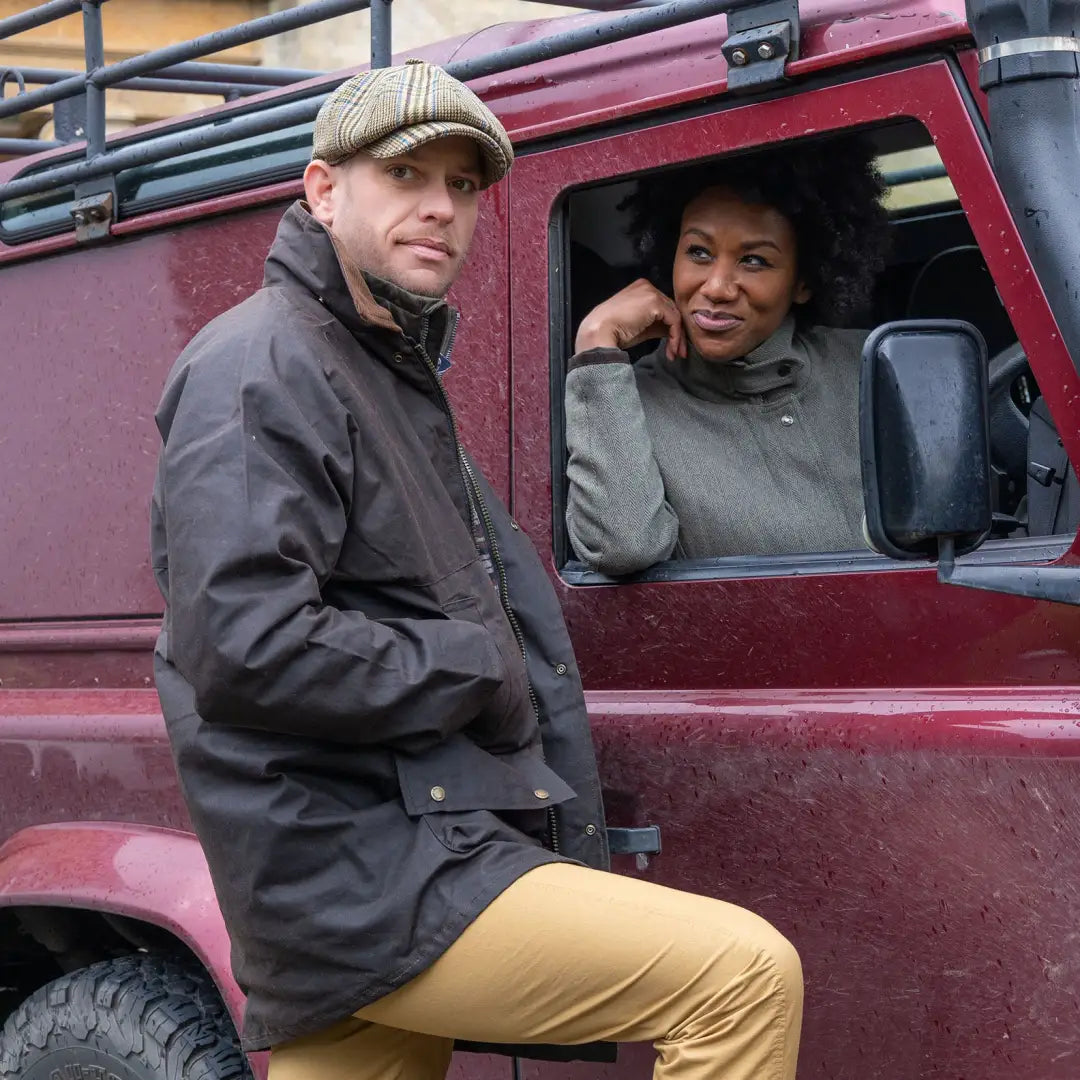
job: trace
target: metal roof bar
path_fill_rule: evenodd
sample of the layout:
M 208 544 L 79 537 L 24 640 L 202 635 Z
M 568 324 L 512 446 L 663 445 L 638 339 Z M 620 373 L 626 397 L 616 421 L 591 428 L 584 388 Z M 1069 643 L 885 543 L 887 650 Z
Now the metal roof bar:
M 222 82 L 169 76 L 159 74 L 152 77 L 137 77 L 116 85 L 116 89 L 139 91 L 196 94 L 219 96 L 246 96 L 275 89 L 287 83 L 274 83 L 252 84 L 229 81 Z M 26 67 L 17 69 L 27 84 L 50 85 L 78 74 L 70 70 Z
M 313 120 L 318 108 L 325 96 L 321 96 L 248 115 L 243 115 L 191 130 L 171 133 L 120 147 L 92 160 L 83 160 L 46 169 L 0 185 L 0 200 L 7 200 L 75 184 L 87 180 L 192 152 L 217 146 Z
M 152 73 L 156 70 L 188 60 L 320 22 L 348 13 L 365 10 L 370 7 L 371 0 L 310 0 L 300 6 L 276 12 L 184 42 L 162 48 L 122 61 L 93 73 L 92 78 L 97 85 L 108 86 L 129 77 Z
M 58 148 L 66 144 L 55 140 L 48 140 L 13 138 L 0 138 L 0 154 L 9 155 L 20 155 L 41 152 L 48 149 Z
M 0 20 L 0 40 L 5 38 L 81 11 L 82 5 L 81 0 L 52 0 L 50 2 L 42 4 L 15 15 Z
M 177 63 L 329 19 L 345 13 L 368 9 L 372 0 L 313 0 L 299 7 L 283 10 L 184 42 L 153 51 L 107 66 L 98 65 L 92 70 L 35 91 L 0 102 L 0 118 L 28 111 L 33 108 L 80 94 L 89 85 L 102 89 Z M 106 0 L 90 0 L 89 6 L 95 7 Z
M 370 69 L 386 68 L 392 65 L 392 0 L 372 0 L 370 22 Z
M 563 31 L 535 41 L 513 46 L 485 56 L 454 62 L 445 67 L 448 72 L 463 82 L 640 35 L 714 15 L 752 6 L 762 0 L 672 0 L 658 7 L 621 14 L 613 19 Z
M 94 159 L 60 165 L 0 185 L 0 199 L 12 199 L 53 189 L 191 152 L 274 131 L 292 125 L 312 121 L 326 94 L 250 114 L 222 113 L 215 121 L 191 130 L 169 133 L 112 150 Z M 624 14 L 611 20 L 596 22 L 485 56 L 448 65 L 447 70 L 459 78 L 472 78 L 504 71 L 750 5 L 756 0 L 675 0 L 658 8 Z M 342 80 L 327 87 L 328 92 Z
M 328 72 L 312 70 L 276 68 L 248 65 L 199 62 L 186 62 L 157 69 L 152 73 L 155 78 L 171 78 L 232 83 L 282 86 L 323 76 Z
M 91 81 L 90 74 L 104 65 L 104 46 L 101 13 L 101 0 L 86 0 L 82 4 L 85 54 L 86 132 L 86 155 L 89 160 L 105 153 L 106 125 L 105 88 Z
M 533 0 L 533 2 L 558 6 L 565 6 L 594 11 L 601 11 L 609 13 L 644 9 L 662 6 L 668 0 Z

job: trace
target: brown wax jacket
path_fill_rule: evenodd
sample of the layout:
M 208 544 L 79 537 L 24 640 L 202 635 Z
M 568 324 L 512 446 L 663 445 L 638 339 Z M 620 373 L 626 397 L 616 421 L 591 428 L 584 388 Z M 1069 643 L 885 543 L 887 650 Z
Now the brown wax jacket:
M 456 312 L 382 284 L 378 304 L 360 271 L 337 256 L 330 235 L 298 203 L 285 214 L 266 265 L 263 289 L 204 328 L 181 355 L 168 379 L 157 417 L 163 443 L 152 507 L 152 562 L 168 608 L 156 656 L 157 683 L 185 797 L 207 858 L 232 941 L 235 974 L 248 996 L 243 1045 L 251 1051 L 324 1028 L 406 982 L 436 960 L 494 897 L 530 868 L 562 857 L 605 868 L 607 853 L 598 779 L 580 682 L 558 602 L 536 553 L 461 450 L 433 360 L 452 343 Z M 470 501 L 485 513 L 500 589 L 484 569 L 470 526 Z

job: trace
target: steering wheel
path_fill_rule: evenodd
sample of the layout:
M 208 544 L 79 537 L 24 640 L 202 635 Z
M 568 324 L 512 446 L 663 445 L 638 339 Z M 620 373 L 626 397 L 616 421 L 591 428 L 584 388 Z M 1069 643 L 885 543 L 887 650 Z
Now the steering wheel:
M 1007 504 L 997 508 L 1010 513 L 1027 487 L 1028 434 L 1029 420 L 1012 396 L 1012 388 L 1020 377 L 1031 372 L 1024 349 L 1017 342 L 1001 350 L 989 360 L 988 370 L 990 450 L 992 466 L 1004 482 L 998 495 L 1007 498 Z

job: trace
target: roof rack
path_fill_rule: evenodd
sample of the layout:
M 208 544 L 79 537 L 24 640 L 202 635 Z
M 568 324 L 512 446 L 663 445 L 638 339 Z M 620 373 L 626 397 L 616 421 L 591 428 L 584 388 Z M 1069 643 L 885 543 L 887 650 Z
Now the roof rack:
M 83 17 L 85 72 L 69 72 L 43 68 L 0 72 L 0 119 L 73 98 L 86 120 L 74 130 L 79 142 L 85 139 L 85 157 L 75 162 L 66 157 L 0 185 L 0 201 L 75 186 L 75 201 L 72 211 L 80 241 L 104 237 L 116 213 L 116 172 L 313 120 L 323 100 L 344 78 L 320 86 L 316 94 L 259 111 L 246 111 L 241 101 L 218 115 L 222 122 L 192 130 L 176 130 L 106 149 L 105 92 L 110 88 L 213 94 L 232 100 L 323 76 L 322 72 L 194 62 L 197 58 L 350 13 L 371 9 L 371 67 L 390 65 L 392 0 L 316 0 L 108 65 L 104 63 L 101 6 L 109 0 L 52 0 L 0 21 L 0 40 L 80 11 Z M 782 74 L 785 61 L 798 57 L 798 0 L 538 0 L 546 3 L 610 13 L 614 16 L 485 55 L 445 65 L 450 74 L 467 81 L 723 13 L 731 14 L 731 30 L 760 48 L 760 58 Z M 0 154 L 28 154 L 64 146 L 65 140 L 0 139 Z M 759 59 L 759 53 L 725 49 L 731 70 Z M 16 97 L 2 96 L 10 80 L 18 84 Z M 25 83 L 42 84 L 27 92 Z

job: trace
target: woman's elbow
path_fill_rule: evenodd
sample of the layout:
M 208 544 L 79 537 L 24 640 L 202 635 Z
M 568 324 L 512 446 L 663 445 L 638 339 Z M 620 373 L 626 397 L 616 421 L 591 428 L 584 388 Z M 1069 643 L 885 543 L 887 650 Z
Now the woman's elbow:
M 572 546 L 579 559 L 592 570 L 611 576 L 623 576 L 641 571 L 669 558 L 677 545 L 677 527 L 652 530 L 624 530 L 616 534 L 605 530 L 585 530 L 578 528 L 571 522 L 568 529 Z

